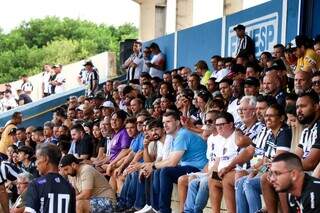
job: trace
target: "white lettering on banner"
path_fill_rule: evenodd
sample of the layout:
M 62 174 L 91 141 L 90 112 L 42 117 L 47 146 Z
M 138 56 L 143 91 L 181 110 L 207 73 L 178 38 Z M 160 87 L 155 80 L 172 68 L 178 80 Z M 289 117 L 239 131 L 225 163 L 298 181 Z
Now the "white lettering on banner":
M 246 32 L 255 42 L 255 48 L 256 56 L 260 56 L 261 53 L 265 51 L 273 52 L 273 46 L 278 43 L 278 13 L 276 12 L 268 15 L 257 18 L 246 22 L 241 22 L 242 25 L 246 26 Z M 229 26 L 228 33 L 228 55 L 234 57 L 236 52 L 237 44 L 238 40 L 235 31 L 232 29 L 237 25 Z

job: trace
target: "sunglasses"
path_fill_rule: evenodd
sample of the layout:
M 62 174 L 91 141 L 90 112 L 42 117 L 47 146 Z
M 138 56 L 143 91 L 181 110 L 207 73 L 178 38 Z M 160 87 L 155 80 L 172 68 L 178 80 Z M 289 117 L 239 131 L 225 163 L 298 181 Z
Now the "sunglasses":
M 215 122 L 211 119 L 207 119 L 209 120 L 205 120 L 205 124 L 207 125 L 211 125 Z
M 320 85 L 320 80 L 318 81 L 312 81 L 312 84 L 315 85 Z

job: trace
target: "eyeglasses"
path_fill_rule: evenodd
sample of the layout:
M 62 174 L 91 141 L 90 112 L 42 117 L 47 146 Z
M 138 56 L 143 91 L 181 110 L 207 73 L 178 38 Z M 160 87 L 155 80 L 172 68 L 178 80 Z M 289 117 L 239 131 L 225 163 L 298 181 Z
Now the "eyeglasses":
M 222 127 L 226 124 L 229 124 L 226 122 L 224 123 L 216 123 L 216 127 Z
M 277 178 L 282 175 L 288 173 L 289 173 L 293 170 L 289 170 L 284 172 L 270 171 L 268 172 L 268 176 L 271 178 Z
M 318 81 L 312 81 L 312 84 L 315 85 L 320 85 L 320 80 Z
M 214 121 L 211 119 L 207 119 L 209 120 L 205 120 L 205 124 L 208 125 L 212 125 Z

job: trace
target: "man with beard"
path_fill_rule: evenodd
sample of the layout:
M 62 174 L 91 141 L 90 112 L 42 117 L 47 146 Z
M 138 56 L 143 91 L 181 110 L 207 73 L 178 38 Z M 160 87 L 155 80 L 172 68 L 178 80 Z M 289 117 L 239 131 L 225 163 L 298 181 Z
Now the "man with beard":
M 311 171 L 315 169 L 320 160 L 320 124 L 318 112 L 319 110 L 319 98 L 317 94 L 313 91 L 307 93 L 301 93 L 296 103 L 297 113 L 298 119 L 301 124 L 305 125 L 305 129 L 302 131 L 301 136 L 298 147 L 296 153 L 302 160 L 303 171 Z
M 113 206 L 116 202 L 116 198 L 115 193 L 109 184 L 106 178 L 95 169 L 91 166 L 86 164 L 81 164 L 80 161 L 71 154 L 67 154 L 61 159 L 60 163 L 60 167 L 64 175 L 68 175 L 71 176 L 70 181 L 76 190 L 77 193 L 76 198 L 76 207 L 78 213 L 97 212 L 113 212 Z
M 294 79 L 294 89 L 296 94 L 299 95 L 304 92 L 309 92 L 311 90 L 312 86 L 312 73 L 303 71 L 300 71 L 296 73 Z
M 288 192 L 288 200 L 290 208 L 290 212 L 304 212 L 313 213 L 320 212 L 320 197 L 318 192 L 320 191 L 320 180 L 316 178 L 310 176 L 304 172 L 303 164 L 298 156 L 292 153 L 288 152 L 280 154 L 273 159 L 269 173 L 269 178 L 274 187 L 277 192 Z

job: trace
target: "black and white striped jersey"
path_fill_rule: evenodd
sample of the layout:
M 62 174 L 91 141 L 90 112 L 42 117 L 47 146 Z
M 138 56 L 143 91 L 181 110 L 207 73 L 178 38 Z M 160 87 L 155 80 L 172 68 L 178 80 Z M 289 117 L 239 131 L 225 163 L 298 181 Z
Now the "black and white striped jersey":
M 312 148 L 320 149 L 320 121 L 316 121 L 310 128 L 307 127 L 302 131 L 300 139 L 298 146 L 300 148 L 303 150 L 303 158 L 306 158 L 309 154 Z

